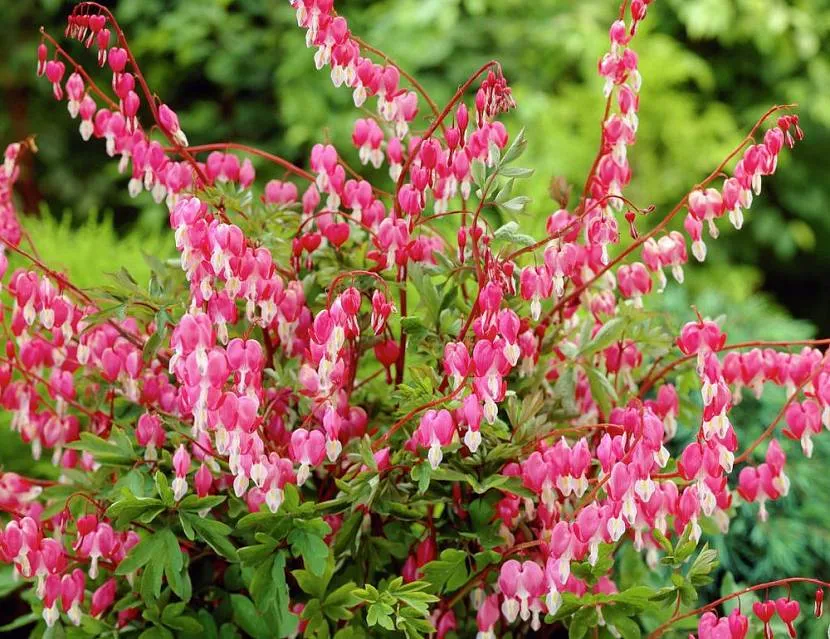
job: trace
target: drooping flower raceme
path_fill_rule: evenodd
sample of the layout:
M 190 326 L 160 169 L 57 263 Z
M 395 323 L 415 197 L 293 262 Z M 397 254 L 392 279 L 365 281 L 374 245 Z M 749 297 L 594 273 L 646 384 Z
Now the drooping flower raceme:
M 0 534 L 0 558 L 32 585 L 42 621 L 154 634 L 232 626 L 254 636 L 338 635 L 351 629 L 374 636 L 477 633 L 481 639 L 562 622 L 576 635 L 587 621 L 619 637 L 634 634 L 640 614 L 657 604 L 629 583 L 618 558 L 624 553 L 672 569 L 677 611 L 651 634 L 658 637 L 693 608 L 691 591 L 714 570 L 713 550 L 701 549 L 688 570 L 683 565 L 712 525 L 727 533 L 737 502 L 758 503 L 761 520 L 790 487 L 777 428 L 808 456 L 830 420 L 830 369 L 820 339 L 794 351 L 775 343 L 730 344 L 724 326 L 701 316 L 670 332 L 651 320 L 651 297 L 683 279 L 689 251 L 702 262 L 724 216 L 738 230 L 784 151 L 803 137 L 797 116 L 778 106 L 764 115 L 733 157 L 642 236 L 635 227 L 640 208 L 626 196 L 633 175 L 627 152 L 636 141 L 641 83 L 635 36 L 651 2 L 624 2 L 598 66 L 607 102 L 600 147 L 581 193 L 545 217 L 545 238 L 523 236 L 514 220 L 495 230 L 483 210 L 497 207 L 507 219 L 529 203 L 511 192 L 530 171 L 514 165 L 525 145 L 524 133 L 510 134 L 499 118 L 517 103 L 498 63 L 483 64 L 443 109 L 392 60 L 355 36 L 331 0 L 291 0 L 314 64 L 363 109 L 350 129 L 352 149 L 315 144 L 305 168 L 255 148 L 187 139 L 187 118 L 153 96 L 112 13 L 95 3 L 81 2 L 68 18 L 67 36 L 97 51 L 98 71 L 81 69 L 48 33 L 37 49 L 37 70 L 78 123 L 81 138 L 100 144 L 128 178 L 127 192 L 166 205 L 178 260 L 155 273 L 147 294 L 123 275 L 111 298 L 83 291 L 39 259 L 17 217 L 12 195 L 20 154 L 34 151 L 32 140 L 7 146 L 0 181 L 0 251 L 5 349 L 0 362 L 0 401 L 35 458 L 52 457 L 54 479 L 0 474 L 0 509 L 9 514 Z M 732 411 L 746 389 L 760 397 L 771 385 L 787 389 L 780 416 L 754 442 Z M 706 605 L 698 611 L 697 637 L 746 637 L 749 622 L 739 609 L 723 617 Z M 793 635 L 801 608 L 788 595 L 752 606 L 767 632 L 776 614 Z M 378 169 L 369 180 L 351 167 Z

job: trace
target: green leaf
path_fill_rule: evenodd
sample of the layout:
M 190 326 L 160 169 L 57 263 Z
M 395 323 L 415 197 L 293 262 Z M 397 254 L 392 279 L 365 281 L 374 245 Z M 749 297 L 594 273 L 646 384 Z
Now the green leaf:
M 511 221 L 496 229 L 493 235 L 494 239 L 504 241 L 522 246 L 529 246 L 534 244 L 535 240 L 533 237 L 520 233 L 518 222 Z M 500 205 L 506 207 L 507 203 Z
M 654 538 L 667 554 L 673 554 L 674 550 L 672 544 L 664 534 L 658 529 L 655 528 L 651 531 Z
M 612 596 L 614 601 L 620 603 L 632 606 L 640 610 L 644 610 L 652 607 L 651 601 L 653 597 L 654 593 L 653 589 L 646 586 L 634 586 Z
M 430 333 L 429 329 L 419 317 L 407 316 L 400 319 L 401 326 L 407 335 L 417 340 L 422 338 Z
M 175 503 L 173 492 L 170 487 L 167 476 L 160 470 L 155 473 L 154 480 L 157 491 L 164 505 L 171 508 Z
M 153 553 L 149 561 L 145 564 L 141 578 L 140 592 L 141 596 L 145 603 L 149 603 L 160 597 L 162 586 L 166 551 L 163 543 L 156 543 L 153 549 Z
M 211 495 L 200 498 L 196 495 L 190 493 L 181 500 L 178 505 L 178 510 L 195 511 L 209 510 L 225 502 L 227 496 L 219 495 Z
M 529 178 L 534 174 L 535 170 L 531 168 L 513 167 L 504 167 L 499 170 L 499 174 L 505 177 L 519 179 Z
M 423 568 L 424 579 L 430 583 L 435 592 L 442 592 L 449 593 L 456 590 L 466 583 L 468 576 L 466 561 L 467 555 L 464 551 L 453 549 L 445 549 L 440 553 L 440 558 L 426 564 Z
M 496 166 L 500 165 L 501 157 L 501 150 L 495 142 L 491 141 L 488 146 L 489 156 L 492 160 L 492 164 Z
M 616 606 L 612 607 L 607 607 L 603 608 L 603 614 L 607 624 L 613 626 L 622 635 L 623 639 L 640 639 L 642 633 L 639 625 L 632 619 L 623 615 L 614 613 Z
M 335 557 L 339 555 L 352 545 L 357 536 L 364 518 L 364 514 L 360 511 L 355 511 L 349 517 L 345 519 L 341 527 L 338 531 L 336 537 L 333 550 Z
M 122 528 L 148 511 L 156 510 L 163 506 L 162 502 L 157 498 L 137 497 L 129 495 L 119 499 L 109 506 L 106 512 L 107 516 L 115 521 L 116 528 Z
M 324 573 L 330 550 L 323 537 L 330 533 L 330 527 L 321 519 L 308 521 L 298 520 L 295 527 L 288 536 L 288 541 L 294 556 L 303 558 L 306 568 L 318 576 Z
M 575 401 L 576 385 L 576 367 L 570 367 L 560 372 L 559 377 L 554 385 L 554 395 L 561 403 L 562 408 L 569 413 L 576 413 L 577 409 Z
M 122 448 L 112 438 L 116 431 L 115 427 L 112 431 L 111 440 L 105 440 L 97 436 L 87 432 L 81 432 L 79 440 L 65 444 L 66 447 L 85 452 L 89 452 L 95 459 L 95 460 L 103 465 L 131 465 L 134 460 L 134 455 L 131 446 L 127 449 Z
M 149 363 L 152 361 L 162 344 L 163 336 L 161 332 L 155 330 L 149 337 L 145 343 L 142 350 L 142 358 L 145 363 Z
M 682 539 L 678 542 L 675 552 L 675 562 L 677 565 L 682 564 L 685 560 L 689 558 L 696 548 L 697 544 L 694 540 L 685 541 L 684 543 Z
M 171 589 L 178 597 L 184 601 L 189 601 L 192 595 L 192 585 L 188 569 L 183 567 L 180 571 L 174 571 L 166 568 L 165 573 L 168 583 Z
M 169 622 L 164 622 L 170 627 L 183 632 L 193 634 L 200 633 L 204 631 L 203 625 L 198 620 L 191 616 L 187 615 L 182 615 L 177 617 Z
M 330 619 L 334 621 L 349 620 L 353 615 L 349 609 L 357 605 L 361 602 L 361 598 L 355 595 L 356 586 L 353 582 L 349 582 L 336 589 L 327 596 L 323 602 L 322 607 L 323 613 Z
M 285 565 L 286 561 L 285 552 L 281 551 L 259 565 L 250 581 L 249 591 L 258 610 L 266 615 L 268 624 L 278 636 L 286 636 L 292 634 L 296 628 L 298 622 L 297 617 L 289 611 L 289 594 L 285 576 Z
M 259 613 L 251 600 L 246 596 L 239 594 L 231 594 L 230 596 L 234 622 L 247 633 L 256 639 L 267 639 L 274 636 L 266 622 L 263 615 Z
M 219 630 L 216 622 L 211 613 L 204 609 L 199 609 L 196 614 L 199 622 L 202 627 L 204 635 L 201 639 L 219 639 Z
M 531 198 L 527 196 L 517 196 L 498 204 L 499 207 L 511 213 L 516 214 L 522 213 L 531 201 Z M 529 244 L 533 244 L 532 240 Z
M 680 588 L 681 601 L 686 605 L 690 606 L 695 604 L 698 600 L 698 594 L 696 590 L 690 583 L 686 582 Z
M 400 577 L 391 582 L 389 588 L 389 593 L 400 601 L 405 603 L 409 609 L 419 616 L 427 616 L 429 613 L 429 604 L 439 601 L 439 597 L 424 591 L 430 588 L 431 584 L 425 581 L 416 581 L 403 585 Z M 402 615 L 406 609 L 400 611 Z
M 169 622 L 180 616 L 184 612 L 186 604 L 183 602 L 175 602 L 164 607 L 161 617 L 162 622 L 167 625 L 170 625 Z
M 423 268 L 416 264 L 412 264 L 408 271 L 410 280 L 417 290 L 420 297 L 420 301 L 424 306 L 427 313 L 424 315 L 429 318 L 433 324 L 437 323 L 441 306 L 441 299 L 437 289 L 429 274 L 426 273 Z
M 180 548 L 178 540 L 173 532 L 168 528 L 156 534 L 161 538 L 161 542 L 164 545 L 165 565 L 170 566 L 173 570 L 177 571 L 181 570 L 184 564 L 183 559 L 183 554 Z
M 588 343 L 583 345 L 578 354 L 581 356 L 586 356 L 606 348 L 620 339 L 628 324 L 627 320 L 623 318 L 617 317 L 609 320 L 598 330 L 596 334 Z
M 21 628 L 41 620 L 40 616 L 34 613 L 30 613 L 22 616 L 0 627 L 0 632 L 7 632 Z
M 195 533 L 199 536 L 217 553 L 232 561 L 238 561 L 239 557 L 236 549 L 230 541 L 228 537 L 232 531 L 230 527 L 223 523 L 211 518 L 201 518 L 190 513 L 186 512 L 181 512 L 180 517 L 183 523 L 186 521 Z
M 184 565 L 183 553 L 179 546 L 179 542 L 174 533 L 170 529 L 166 529 L 158 534 L 162 537 L 162 541 L 164 548 L 164 574 L 173 592 L 184 601 L 188 601 L 192 593 L 192 588 L 189 575 Z
M 143 631 L 139 636 L 139 639 L 173 639 L 174 635 L 170 631 L 163 627 L 159 626 L 153 626 Z
M 716 550 L 708 548 L 708 545 L 704 545 L 703 549 L 695 559 L 688 572 L 687 576 L 691 584 L 696 587 L 702 586 L 712 582 L 710 575 L 719 565 L 718 554 Z
M 240 639 L 241 637 L 240 633 L 236 626 L 230 623 L 225 623 L 220 626 L 219 631 L 219 639 Z
M 501 187 L 493 199 L 495 203 L 499 204 L 506 201 L 510 198 L 515 183 L 515 179 L 508 179 Z
M 432 474 L 431 466 L 427 463 L 420 463 L 412 466 L 410 474 L 413 480 L 417 481 L 419 494 L 425 494 L 429 486 Z
M 569 639 L 582 639 L 590 628 L 596 627 L 598 619 L 596 606 L 587 606 L 578 610 L 574 615 L 568 628 L 569 634 Z
M 85 317 L 85 323 L 90 327 L 107 321 L 115 317 L 123 314 L 126 306 L 126 304 L 123 303 L 108 307 Z
M 484 162 L 477 158 L 472 161 L 470 166 L 471 176 L 474 184 L 479 187 L 483 187 L 485 183 L 487 171 Z
M 613 386 L 604 374 L 595 368 L 591 367 L 583 367 L 588 379 L 592 397 L 599 407 L 602 415 L 608 416 L 611 410 L 612 406 L 616 404 L 618 400 L 616 392 Z
M 143 539 L 131 549 L 124 560 L 120 562 L 115 571 L 116 575 L 125 575 L 134 572 L 148 563 L 153 555 L 154 551 L 161 540 L 160 536 L 154 534 L 147 536 Z
M 528 144 L 524 128 L 522 128 L 515 137 L 503 154 L 501 160 L 500 164 L 505 165 L 509 164 L 519 158 L 525 151 Z
M 394 608 L 389 604 L 382 602 L 377 602 L 370 605 L 367 609 L 366 621 L 369 626 L 379 625 L 384 628 L 390 631 L 394 629 L 394 624 L 390 616 L 394 612 Z

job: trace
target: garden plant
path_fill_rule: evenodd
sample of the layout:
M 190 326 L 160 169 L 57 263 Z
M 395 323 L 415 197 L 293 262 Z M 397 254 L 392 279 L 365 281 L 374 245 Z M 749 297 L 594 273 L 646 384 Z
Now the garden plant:
M 689 193 L 668 211 L 629 199 L 629 148 L 637 141 L 640 76 L 634 43 L 652 0 L 626 0 L 609 10 L 609 46 L 598 62 L 605 102 L 597 95 L 599 149 L 583 185 L 551 184 L 560 209 L 544 211 L 523 195 L 525 132 L 507 130 L 498 117 L 518 106 L 499 62 L 482 63 L 444 106 L 383 52 L 354 34 L 331 0 L 290 0 L 311 53 L 298 52 L 354 99 L 353 149 L 317 143 L 305 168 L 264 150 L 231 141 L 190 140 L 174 109 L 152 91 L 113 12 L 94 1 L 75 5 L 61 39 L 43 29 L 35 69 L 79 124 L 79 134 L 117 161 L 131 196 L 166 204 L 178 260 L 146 255 L 151 274 L 142 282 L 117 263 L 95 288 L 81 288 L 39 256 L 38 241 L 19 222 L 12 192 L 21 156 L 38 151 L 34 136 L 7 146 L 0 178 L 0 220 L 3 352 L 0 356 L 0 402 L 35 459 L 52 460 L 52 480 L 6 472 L 0 475 L 0 559 L 12 566 L 31 611 L 4 628 L 46 637 L 472 637 L 567 636 L 736 638 L 796 634 L 806 616 L 821 617 L 825 582 L 820 575 L 791 575 L 708 598 L 719 557 L 705 539 L 728 532 L 739 503 L 750 504 L 765 521 L 768 504 L 788 494 L 787 455 L 813 455 L 813 440 L 830 426 L 830 340 L 730 342 L 727 320 L 691 307 L 682 326 L 653 307 L 666 288 L 681 286 L 691 258 L 702 263 L 720 228 L 751 223 L 750 206 L 785 154 L 803 138 L 794 104 L 771 106 L 708 176 L 689 176 Z M 759 396 L 777 386 L 786 390 L 779 412 L 754 440 L 729 415 L 745 396 Z M 815 597 L 808 610 L 792 592 L 807 587 Z M 526 232 L 539 217 L 547 220 L 541 238 Z

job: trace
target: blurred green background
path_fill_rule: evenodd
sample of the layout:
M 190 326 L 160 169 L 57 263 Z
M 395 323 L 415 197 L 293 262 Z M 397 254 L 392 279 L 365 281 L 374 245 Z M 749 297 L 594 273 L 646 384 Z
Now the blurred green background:
M 635 180 L 627 194 L 640 206 L 655 205 L 659 216 L 717 164 L 771 104 L 797 101 L 807 139 L 794 153 L 784 152 L 778 174 L 766 182 L 741 233 L 726 230 L 710 248 L 707 266 L 692 268 L 687 288 L 670 287 L 662 303 L 682 321 L 689 319 L 693 302 L 709 317 L 725 313 L 730 339 L 787 339 L 830 334 L 830 287 L 826 281 L 830 258 L 830 191 L 825 177 L 830 140 L 830 0 L 656 0 L 635 42 L 643 77 L 638 141 L 630 155 Z M 617 11 L 613 0 L 337 0 L 337 10 L 348 18 L 353 31 L 385 52 L 419 78 L 440 105 L 472 71 L 490 58 L 500 59 L 519 106 L 507 119 L 512 133 L 525 126 L 531 145 L 521 164 L 537 169 L 528 185 L 533 223 L 538 229 L 556 206 L 548 193 L 551 179 L 561 176 L 581 186 L 596 149 L 603 98 L 595 64 L 607 47 L 607 30 Z M 355 113 L 348 91 L 335 89 L 323 72 L 318 74 L 286 0 L 114 0 L 104 3 L 113 8 L 154 91 L 176 109 L 192 144 L 230 140 L 251 143 L 303 165 L 314 142 L 330 139 L 356 164 L 356 154 L 349 143 Z M 19 198 L 32 217 L 26 221 L 45 257 L 64 265 L 81 285 L 93 285 L 103 270 L 116 270 L 112 255 L 140 280 L 146 276 L 140 249 L 157 254 L 172 251 L 172 238 L 165 234 L 166 212 L 144 195 L 133 201 L 100 143 L 82 144 L 75 124 L 53 100 L 49 84 L 34 77 L 39 25 L 60 36 L 72 3 L 61 0 L 0 1 L 0 141 L 6 143 L 36 132 L 40 151 L 20 181 Z M 717 537 L 727 582 L 756 582 L 791 574 L 830 576 L 830 475 L 821 468 L 830 452 L 827 436 L 818 438 L 814 460 L 804 460 L 797 446 L 790 446 L 792 495 L 772 506 L 769 524 L 756 523 L 754 509 L 743 508 L 729 539 Z M 772 394 L 761 403 L 748 399 L 735 413 L 741 437 L 754 437 L 774 416 L 781 399 Z M 0 457 L 8 470 L 17 462 L 8 442 Z M 92 57 L 73 42 L 69 49 L 91 63 Z M 278 177 L 269 166 L 258 165 L 262 177 Z M 811 627 L 821 637 L 826 622 Z

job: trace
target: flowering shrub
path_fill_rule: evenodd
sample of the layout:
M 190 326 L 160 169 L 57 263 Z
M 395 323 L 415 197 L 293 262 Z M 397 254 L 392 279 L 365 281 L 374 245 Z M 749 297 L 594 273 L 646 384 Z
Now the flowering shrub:
M 668 213 L 637 206 L 624 195 L 632 176 L 626 150 L 635 143 L 640 76 L 632 41 L 650 2 L 624 0 L 599 67 L 606 98 L 600 147 L 581 193 L 547 218 L 545 238 L 531 239 L 514 220 L 530 202 L 514 192 L 531 171 L 516 165 L 526 142 L 521 131 L 511 138 L 498 117 L 516 105 L 498 62 L 489 62 L 472 74 L 443 109 L 385 54 L 355 36 L 329 0 L 291 0 L 317 64 L 364 109 L 351 136 L 366 179 L 331 145 L 314 146 L 307 170 L 262 150 L 226 141 L 191 146 L 176 113 L 152 93 L 113 14 L 95 2 L 76 5 L 65 34 L 98 54 L 86 68 L 45 31 L 36 66 L 79 124 L 82 138 L 101 140 L 129 178 L 129 194 L 167 203 L 180 262 L 156 262 L 147 288 L 123 270 L 98 290 L 84 291 L 43 262 L 17 219 L 10 195 L 20 154 L 35 150 L 31 140 L 7 147 L 0 191 L 5 350 L 0 371 L 3 405 L 35 458 L 48 454 L 58 470 L 56 481 L 3 474 L 0 506 L 10 517 L 0 536 L 0 555 L 30 587 L 26 595 L 43 635 L 68 635 L 316 637 L 516 636 L 546 624 L 566 625 L 570 636 L 654 637 L 695 628 L 699 638 L 745 638 L 751 625 L 769 638 L 779 622 L 795 637 L 800 607 L 788 590 L 796 581 L 816 585 L 815 614 L 821 615 L 824 581 L 796 576 L 756 585 L 697 608 L 698 589 L 711 581 L 718 555 L 701 542 L 705 530 L 727 532 L 736 501 L 757 503 L 759 518 L 789 487 L 779 432 L 810 457 L 813 437 L 830 425 L 830 367 L 818 341 L 729 343 L 723 326 L 700 315 L 677 328 L 643 302 L 682 280 L 689 253 L 705 260 L 704 225 L 714 240 L 725 216 L 736 229 L 784 150 L 803 137 L 791 105 L 771 107 L 725 160 Z M 769 385 L 786 387 L 788 399 L 760 439 L 742 443 L 728 416 L 744 392 L 760 395 Z M 665 584 L 617 588 L 623 557 L 640 553 Z M 754 590 L 767 594 L 745 610 L 719 607 Z M 277 177 L 258 184 L 253 156 Z M 671 226 L 684 212 L 683 233 Z

